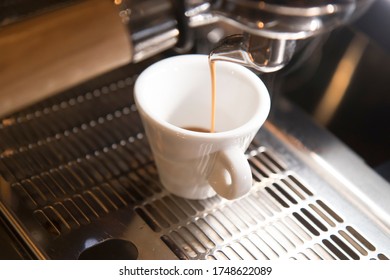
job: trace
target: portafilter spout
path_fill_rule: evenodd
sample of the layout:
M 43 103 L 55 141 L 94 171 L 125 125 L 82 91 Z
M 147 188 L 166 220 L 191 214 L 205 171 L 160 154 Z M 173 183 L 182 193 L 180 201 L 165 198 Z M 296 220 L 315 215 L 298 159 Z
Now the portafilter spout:
M 274 72 L 279 70 L 285 66 L 290 60 L 294 52 L 296 44 L 294 40 L 286 40 L 274 39 L 256 36 L 246 33 L 242 34 L 238 34 L 229 36 L 225 38 L 210 52 L 209 57 L 211 61 L 217 61 L 219 60 L 237 63 L 263 73 Z

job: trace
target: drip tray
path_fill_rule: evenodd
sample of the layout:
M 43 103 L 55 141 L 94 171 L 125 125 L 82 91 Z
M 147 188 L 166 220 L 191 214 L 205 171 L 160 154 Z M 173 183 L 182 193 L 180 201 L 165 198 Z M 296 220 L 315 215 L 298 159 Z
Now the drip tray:
M 187 200 L 170 194 L 162 188 L 149 146 L 133 100 L 132 89 L 137 76 L 126 77 L 131 70 L 123 68 L 2 119 L 0 126 L 0 150 L 1 198 L 0 209 L 28 250 L 41 259 L 299 259 L 388 259 L 390 255 L 390 209 L 386 202 L 390 200 L 390 187 L 345 146 L 325 131 L 312 124 L 309 119 L 283 100 L 274 105 L 273 114 L 260 131 L 246 153 L 253 173 L 253 187 L 250 193 L 241 199 L 228 201 L 216 196 L 206 200 Z

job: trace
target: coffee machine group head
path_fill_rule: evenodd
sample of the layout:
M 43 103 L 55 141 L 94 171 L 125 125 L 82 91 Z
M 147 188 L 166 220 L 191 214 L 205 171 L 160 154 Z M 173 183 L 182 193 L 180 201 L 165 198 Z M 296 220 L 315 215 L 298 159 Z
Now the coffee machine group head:
M 296 50 L 297 40 L 305 39 L 331 30 L 354 19 L 364 12 L 374 0 L 260 0 L 214 0 L 204 1 L 200 0 L 172 1 L 157 0 L 156 1 L 119 1 L 124 8 L 121 13 L 127 17 L 131 29 L 135 30 L 133 37 L 135 44 L 136 61 L 143 59 L 144 55 L 152 54 L 160 51 L 160 49 L 170 47 L 180 41 L 189 40 L 182 37 L 187 37 L 188 29 L 204 26 L 219 22 L 242 31 L 242 33 L 226 37 L 210 52 L 210 60 L 223 60 L 238 63 L 264 73 L 278 71 L 288 63 Z M 153 10 L 155 16 L 153 21 L 148 21 L 149 27 L 142 18 L 146 19 L 145 15 L 150 14 Z M 148 36 L 147 40 L 140 41 L 141 33 Z M 170 17 L 167 15 L 171 6 Z M 153 24 L 159 22 L 158 28 Z
M 224 39 L 220 43 L 210 54 L 211 60 L 224 60 L 239 63 L 263 73 L 278 71 L 288 63 L 295 52 L 297 40 L 305 39 L 331 30 L 356 18 L 370 6 L 372 0 L 339 0 L 335 1 L 325 0 L 264 0 L 260 1 L 252 0 L 241 1 L 233 0 L 220 0 L 205 3 L 186 13 L 191 17 L 190 21 L 192 25 L 213 21 L 222 21 L 238 28 L 244 32 L 242 34 L 230 36 Z

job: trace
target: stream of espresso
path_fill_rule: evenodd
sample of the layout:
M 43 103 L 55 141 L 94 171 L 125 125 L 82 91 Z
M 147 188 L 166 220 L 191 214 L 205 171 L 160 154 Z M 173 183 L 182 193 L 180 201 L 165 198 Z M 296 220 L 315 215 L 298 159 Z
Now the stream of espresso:
M 211 79 L 211 96 L 212 102 L 211 119 L 211 123 L 210 132 L 213 133 L 215 132 L 215 125 L 216 97 L 216 72 L 215 61 L 212 61 L 209 57 L 209 63 Z
M 216 105 L 216 69 L 215 64 L 216 62 L 210 59 L 210 56 L 208 60 L 209 64 L 211 80 L 211 125 L 209 129 L 207 127 L 207 129 L 199 127 L 182 127 L 185 129 L 197 132 L 210 133 L 215 133 L 215 125 Z

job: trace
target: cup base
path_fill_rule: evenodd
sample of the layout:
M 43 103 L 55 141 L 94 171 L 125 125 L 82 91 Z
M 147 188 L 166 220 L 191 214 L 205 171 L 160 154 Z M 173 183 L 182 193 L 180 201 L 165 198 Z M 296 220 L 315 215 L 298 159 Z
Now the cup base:
M 170 193 L 183 198 L 194 200 L 200 200 L 210 198 L 216 195 L 216 193 L 212 188 L 212 187 L 208 185 L 200 186 L 191 186 L 185 187 L 181 185 L 176 185 L 161 178 L 161 182 L 164 188 Z

